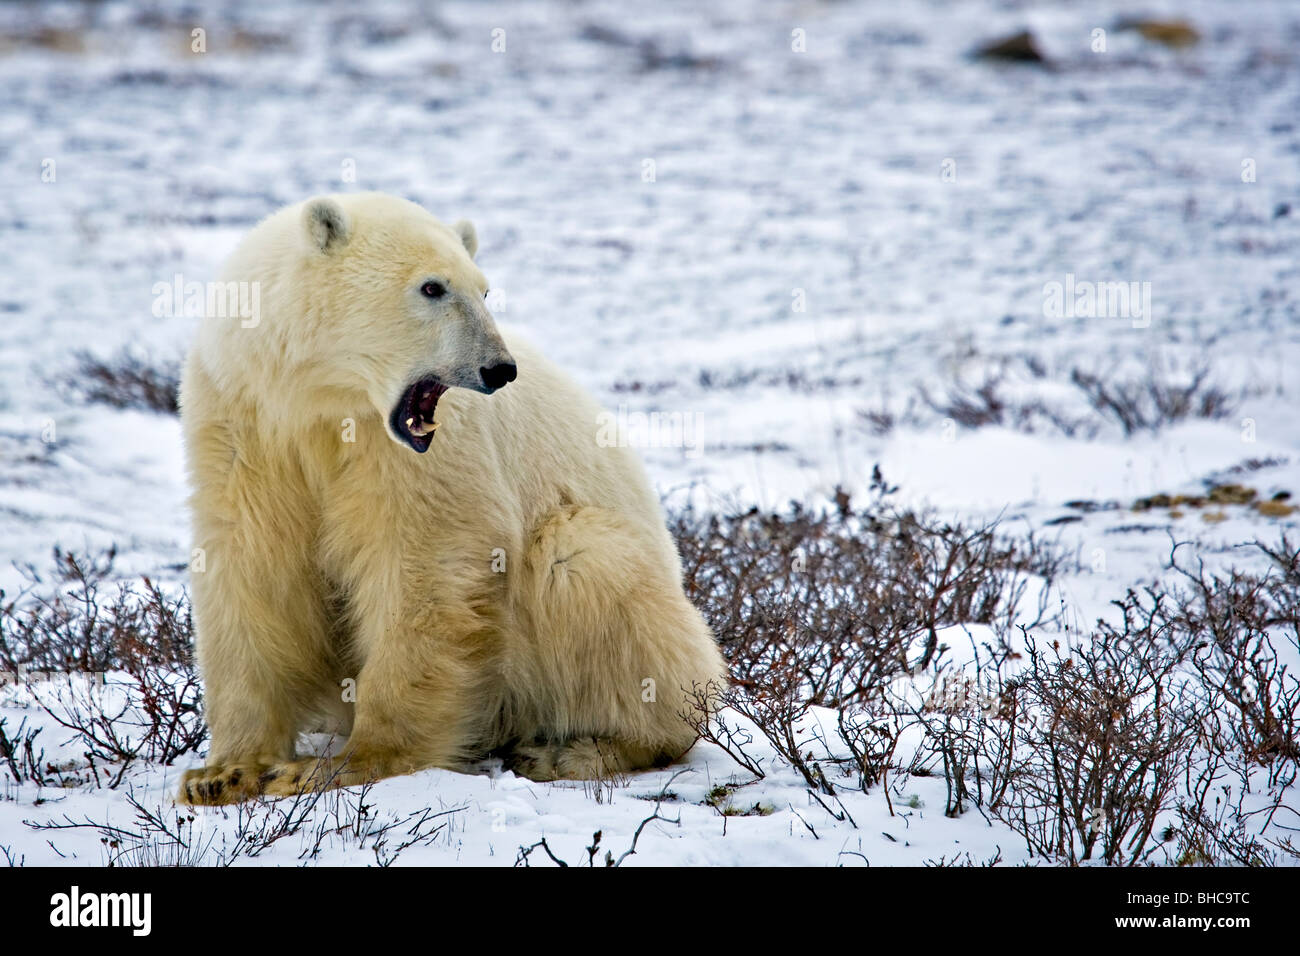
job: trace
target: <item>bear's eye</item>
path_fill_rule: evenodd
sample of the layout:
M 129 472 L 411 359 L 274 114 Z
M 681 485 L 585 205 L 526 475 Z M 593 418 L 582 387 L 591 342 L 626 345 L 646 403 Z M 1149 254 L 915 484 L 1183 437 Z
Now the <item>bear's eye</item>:
M 441 283 L 434 281 L 427 281 L 420 289 L 421 293 L 426 297 L 432 299 L 437 299 L 443 297 L 447 291 L 445 287 Z
M 490 292 L 490 290 L 485 290 L 483 297 L 485 301 L 486 300 Z

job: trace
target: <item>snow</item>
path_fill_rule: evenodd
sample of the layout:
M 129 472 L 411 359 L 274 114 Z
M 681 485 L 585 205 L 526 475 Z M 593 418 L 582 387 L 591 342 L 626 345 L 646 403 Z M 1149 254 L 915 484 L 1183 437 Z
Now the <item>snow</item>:
M 105 357 L 126 344 L 167 359 L 184 353 L 195 321 L 151 314 L 154 283 L 211 278 L 242 232 L 277 206 L 323 190 L 379 189 L 410 196 L 445 218 L 472 217 L 480 233 L 480 264 L 504 299 L 498 310 L 612 408 L 694 414 L 704 450 L 646 447 L 643 456 L 663 493 L 715 505 L 824 499 L 839 484 L 861 496 L 876 462 L 906 501 L 1047 533 L 1084 555 L 1103 549 L 1106 570 L 1066 580 L 1061 595 L 1088 622 L 1126 588 L 1160 575 L 1173 531 L 1205 556 L 1253 560 L 1235 545 L 1297 526 L 1236 507 L 1222 524 L 1127 511 L 1137 496 L 1196 491 L 1251 459 L 1274 463 L 1236 476 L 1262 492 L 1300 491 L 1300 425 L 1294 415 L 1299 361 L 1300 143 L 1300 11 L 1291 4 L 1191 0 L 1176 7 L 1206 38 L 1192 50 L 1172 52 L 1111 28 L 1130 4 L 846 3 L 666 2 L 628 12 L 614 1 L 421 4 L 383 1 L 358 8 L 293 2 L 180 5 L 0 6 L 0 175 L 0 270 L 0 587 L 13 594 L 22 564 L 46 562 L 51 548 L 119 547 L 121 571 L 179 585 L 190 553 L 178 424 L 167 416 L 68 403 L 52 386 L 82 347 Z M 736 800 L 772 807 L 770 816 L 725 816 L 700 802 L 715 785 L 748 777 L 723 754 L 702 744 L 681 767 L 640 776 L 598 800 L 589 786 L 531 784 L 490 766 L 474 776 L 435 770 L 378 784 L 372 796 L 388 815 L 456 806 L 444 838 L 403 853 L 400 863 L 508 863 L 543 835 L 557 856 L 577 863 L 596 829 L 617 857 L 667 781 L 679 796 L 643 834 L 631 863 L 915 864 L 953 853 L 1026 859 L 1014 836 L 975 811 L 945 819 L 942 780 L 910 779 L 919 806 L 891 815 L 880 790 L 843 796 L 856 826 L 833 819 L 788 769 L 741 790 Z M 919 383 L 940 394 L 945 383 L 1027 354 L 1060 371 L 1022 388 L 1051 402 L 1071 400 L 1064 371 L 1207 361 L 1224 387 L 1250 389 L 1235 415 L 1126 436 L 1114 425 L 1089 438 L 995 426 L 946 429 L 940 414 L 876 436 L 857 412 L 903 405 Z M 22 822 L 62 816 L 129 823 L 125 793 L 86 786 L 53 794 L 18 788 L 0 796 L 0 840 L 35 863 L 104 862 L 96 831 L 36 832 Z M 1066 278 L 1151 283 L 1154 316 L 1146 328 L 1124 318 L 1045 318 L 1043 285 Z M 1056 69 L 991 66 L 966 57 L 973 43 L 1030 26 Z M 8 43 L 36 18 L 78 32 L 84 52 L 59 52 Z M 128 785 L 143 802 L 165 808 L 180 768 L 138 767 Z M 1121 505 L 1048 527 L 1075 498 Z M 0 715 L 37 718 L 28 698 L 0 689 Z M 370 852 L 341 844 L 324 851 L 328 863 L 375 862 Z M 288 839 L 255 862 L 297 864 L 298 843 Z M 638 42 L 696 65 L 647 65 Z M 201 824 L 228 833 L 230 811 L 201 811 Z M 207 29 L 207 53 L 189 53 L 192 27 Z M 1108 53 L 1088 49 L 1095 27 L 1108 29 Z M 793 29 L 806 30 L 807 53 L 791 52 Z M 595 25 L 627 36 L 623 45 L 586 28 Z M 56 182 L 40 181 L 44 160 L 55 161 Z M 505 29 L 506 51 L 491 52 L 496 28 Z

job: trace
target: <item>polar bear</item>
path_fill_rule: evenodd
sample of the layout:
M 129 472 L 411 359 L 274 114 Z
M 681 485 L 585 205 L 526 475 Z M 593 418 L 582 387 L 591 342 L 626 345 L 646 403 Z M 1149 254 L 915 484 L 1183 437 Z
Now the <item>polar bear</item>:
M 489 283 L 475 264 L 476 230 L 465 220 L 448 227 L 414 203 L 380 193 L 321 196 L 276 212 L 250 232 L 227 263 L 226 280 L 255 284 L 258 317 L 204 317 L 182 375 L 181 410 L 193 519 L 192 597 L 211 744 L 205 767 L 185 773 L 178 798 L 187 803 L 215 804 L 357 783 L 432 767 L 456 767 L 493 753 L 531 779 L 593 778 L 662 765 L 681 756 L 694 742 L 686 697 L 723 686 L 725 668 L 712 632 L 682 590 L 680 561 L 659 504 L 635 452 L 597 441 L 598 404 L 524 340 L 498 329 L 484 302 Z M 333 757 L 295 757 L 298 733 L 326 729 L 348 737 Z

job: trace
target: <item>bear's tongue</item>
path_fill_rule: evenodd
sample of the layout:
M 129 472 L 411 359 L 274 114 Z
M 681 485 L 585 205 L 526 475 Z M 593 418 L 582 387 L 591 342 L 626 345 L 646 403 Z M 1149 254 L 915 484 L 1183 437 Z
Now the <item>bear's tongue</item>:
M 422 390 L 417 403 L 418 410 L 423 418 L 431 421 L 439 399 L 446 389 L 439 385 L 433 385 Z
M 413 387 L 406 424 L 412 435 L 419 437 L 430 435 L 437 429 L 438 424 L 434 419 L 437 403 L 442 393 L 446 390 L 444 386 L 429 382 L 422 382 Z

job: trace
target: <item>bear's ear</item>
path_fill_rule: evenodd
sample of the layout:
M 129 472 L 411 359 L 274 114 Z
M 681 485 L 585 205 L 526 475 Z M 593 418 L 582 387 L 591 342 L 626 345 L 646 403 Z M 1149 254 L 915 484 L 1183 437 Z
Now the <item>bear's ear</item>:
M 341 206 L 332 199 L 323 197 L 311 200 L 305 205 L 304 218 L 309 238 L 314 246 L 321 252 L 333 252 L 345 245 L 348 241 L 350 233 L 350 224 Z
M 478 242 L 475 228 L 472 222 L 463 219 L 458 221 L 454 224 L 453 229 L 460 238 L 470 257 L 473 258 L 476 254 L 478 246 Z

